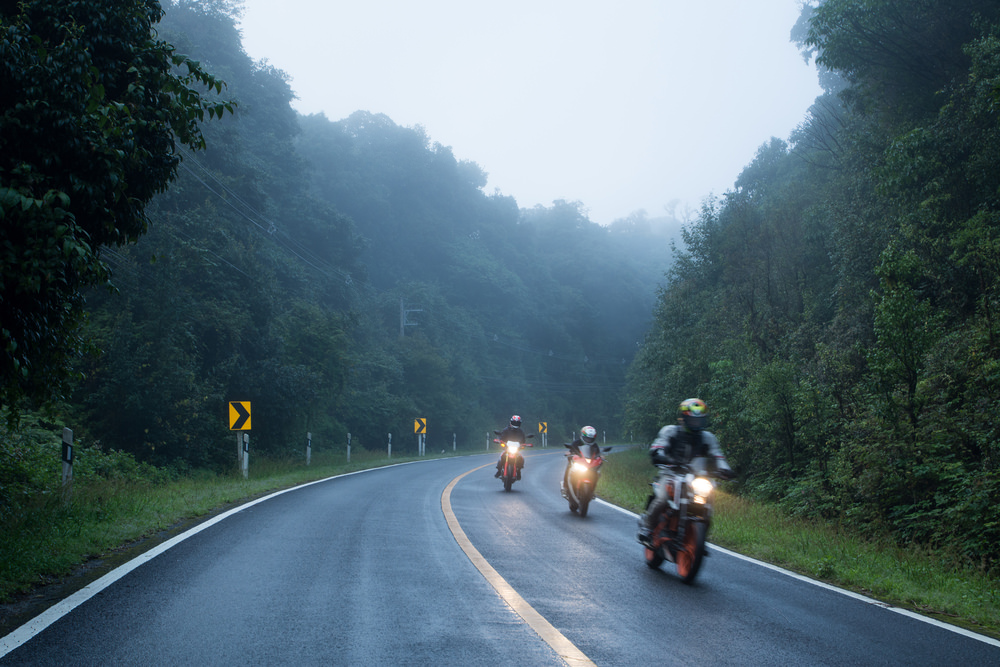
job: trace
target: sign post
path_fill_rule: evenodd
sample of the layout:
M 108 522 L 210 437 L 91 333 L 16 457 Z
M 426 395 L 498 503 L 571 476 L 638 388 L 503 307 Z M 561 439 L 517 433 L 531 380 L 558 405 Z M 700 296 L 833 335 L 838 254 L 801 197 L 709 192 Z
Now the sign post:
M 237 458 L 238 466 L 242 469 L 244 477 L 247 478 L 248 464 L 248 450 L 249 436 L 247 432 L 251 430 L 251 403 L 247 401 L 229 401 L 229 429 L 237 432 Z
M 424 438 L 426 433 L 426 418 L 416 418 L 414 421 L 414 433 L 417 434 L 418 454 L 419 456 L 423 456 L 425 452 L 425 442 Z

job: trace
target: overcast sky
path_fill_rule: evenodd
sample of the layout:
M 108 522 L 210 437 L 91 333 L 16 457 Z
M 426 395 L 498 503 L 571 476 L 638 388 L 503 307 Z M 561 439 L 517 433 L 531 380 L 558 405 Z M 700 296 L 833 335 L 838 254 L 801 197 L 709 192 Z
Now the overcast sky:
M 592 221 L 605 224 L 641 208 L 657 218 L 673 200 L 681 202 L 677 212 L 696 209 L 707 195 L 726 192 L 760 145 L 775 136 L 786 140 L 820 92 L 814 68 L 806 64 L 788 36 L 799 14 L 800 0 L 508 0 L 487 3 L 474 0 L 246 0 L 242 29 L 247 54 L 287 72 L 297 97 L 294 107 L 303 114 L 323 113 L 331 120 L 343 119 L 358 109 L 385 114 L 401 127 L 423 126 L 431 141 L 451 147 L 457 159 L 474 161 L 490 175 L 486 191 L 513 196 L 521 207 L 548 206 L 556 199 L 582 202 Z

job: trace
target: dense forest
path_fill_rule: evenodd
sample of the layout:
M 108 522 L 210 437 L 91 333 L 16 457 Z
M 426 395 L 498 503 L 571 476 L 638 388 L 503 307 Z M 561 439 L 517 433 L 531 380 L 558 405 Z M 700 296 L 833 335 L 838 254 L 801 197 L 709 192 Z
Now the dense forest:
M 866 531 L 890 530 L 902 540 L 955 552 L 984 567 L 995 568 L 1000 557 L 1000 251 L 1000 4 L 976 0 L 827 0 L 805 8 L 792 36 L 806 57 L 815 57 L 824 91 L 788 141 L 773 139 L 762 145 L 726 196 L 706 203 L 696 221 L 684 229 L 684 247 L 659 294 L 652 330 L 630 371 L 627 410 L 628 427 L 647 434 L 668 418 L 679 400 L 697 393 L 714 408 L 714 427 L 748 488 L 803 515 L 829 517 Z
M 545 420 L 555 442 L 587 423 L 613 437 L 648 441 L 690 395 L 707 399 L 716 431 L 747 492 L 782 503 L 790 511 L 948 551 L 992 571 L 1000 559 L 1000 329 L 1000 4 L 984 0 L 821 0 L 806 3 L 790 35 L 806 59 L 815 59 L 824 91 L 789 138 L 766 140 L 729 190 L 685 221 L 638 212 L 606 227 L 591 222 L 581 201 L 521 209 L 512 195 L 485 192 L 485 167 L 461 160 L 419 127 L 401 127 L 375 109 L 338 120 L 297 114 L 287 74 L 247 57 L 239 38 L 239 0 L 135 0 L 108 14 L 91 3 L 34 0 L 2 8 L 0 211 L 3 218 L 3 404 L 8 429 L 72 425 L 84 448 L 115 450 L 171 471 L 232 469 L 233 447 L 225 419 L 228 400 L 252 401 L 255 451 L 278 457 L 300 452 L 308 431 L 317 447 L 381 447 L 393 432 L 395 451 L 414 451 L 413 419 L 427 418 L 429 447 L 481 447 L 485 434 L 519 412 L 529 426 Z M 26 489 L 17 437 L 0 437 L 0 493 L 10 498 Z
M 264 456 L 301 456 L 309 432 L 315 449 L 345 448 L 350 433 L 353 445 L 382 450 L 393 433 L 393 452 L 414 453 L 413 419 L 427 419 L 427 448 L 483 448 L 487 431 L 505 426 L 511 414 L 520 414 L 531 431 L 543 420 L 558 443 L 586 423 L 619 438 L 626 371 L 646 330 L 680 222 L 639 212 L 606 227 L 590 222 L 581 202 L 554 201 L 551 206 L 521 210 L 512 196 L 485 193 L 486 173 L 474 162 L 456 160 L 450 148 L 432 141 L 421 127 L 400 127 L 385 115 L 361 110 L 340 121 L 296 114 L 287 74 L 246 56 L 237 27 L 241 2 L 165 2 L 154 33 L 226 86 L 203 93 L 210 113 L 199 126 L 203 145 L 178 148 L 180 160 L 171 183 L 147 202 L 143 232 L 99 244 L 100 269 L 109 277 L 82 291 L 83 319 L 71 379 L 43 423 L 71 425 L 80 445 L 128 452 L 143 462 L 178 469 L 230 470 L 234 457 L 227 417 L 228 400 L 251 401 L 253 449 Z M 92 11 L 72 2 L 65 11 Z

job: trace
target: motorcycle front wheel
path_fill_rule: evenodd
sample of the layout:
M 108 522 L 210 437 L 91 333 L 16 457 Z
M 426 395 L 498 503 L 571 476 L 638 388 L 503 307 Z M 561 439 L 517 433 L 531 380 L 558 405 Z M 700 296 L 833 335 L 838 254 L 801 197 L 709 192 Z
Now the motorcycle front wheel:
M 648 567 L 652 569 L 658 569 L 664 560 L 658 549 L 654 549 L 649 547 L 645 547 L 645 560 Z
M 690 522 L 687 527 L 684 536 L 683 548 L 676 553 L 676 565 L 678 574 L 684 583 L 690 583 L 694 580 L 700 569 L 705 551 L 706 531 L 706 524 L 699 522 Z
M 588 488 L 581 493 L 581 497 L 579 499 L 579 505 L 578 509 L 580 517 L 586 517 L 588 511 L 589 505 L 591 498 L 591 493 Z

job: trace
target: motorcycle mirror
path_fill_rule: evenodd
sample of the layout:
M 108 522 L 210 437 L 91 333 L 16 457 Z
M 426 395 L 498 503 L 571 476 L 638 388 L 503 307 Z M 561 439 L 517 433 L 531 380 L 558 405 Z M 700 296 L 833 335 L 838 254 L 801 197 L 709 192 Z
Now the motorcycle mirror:
M 526 437 L 529 439 L 534 438 L 535 436 L 535 434 L 528 434 Z

